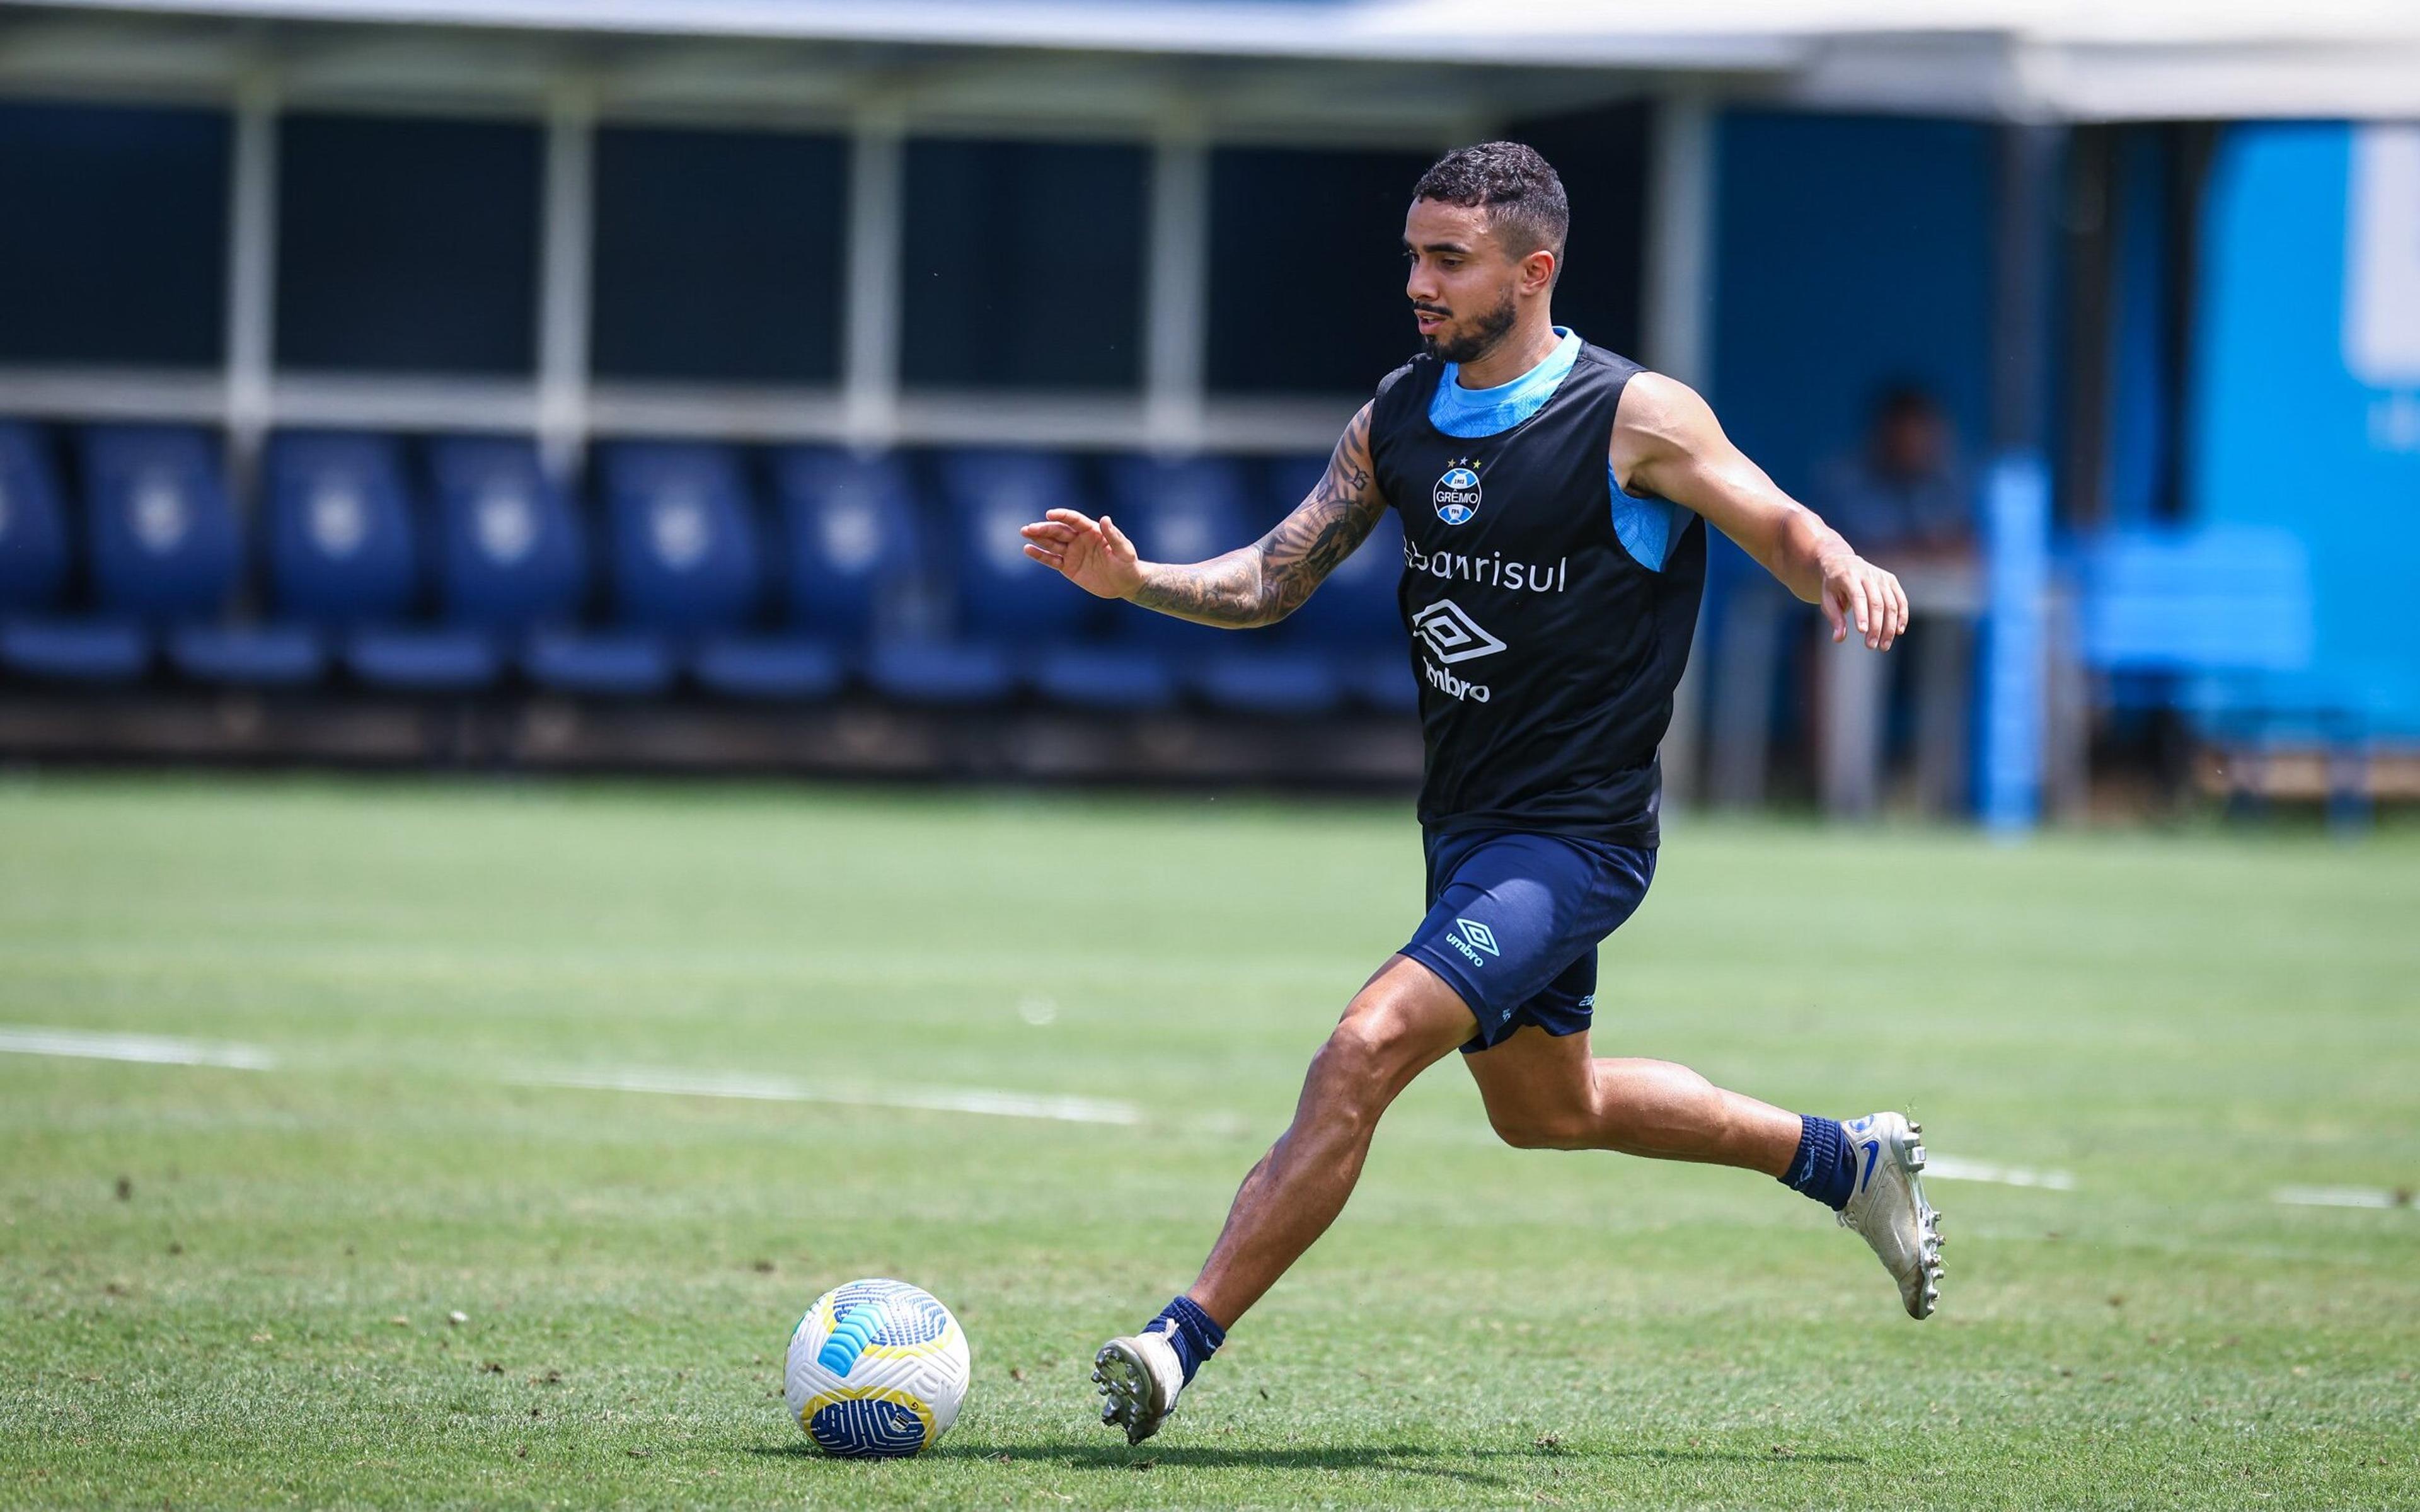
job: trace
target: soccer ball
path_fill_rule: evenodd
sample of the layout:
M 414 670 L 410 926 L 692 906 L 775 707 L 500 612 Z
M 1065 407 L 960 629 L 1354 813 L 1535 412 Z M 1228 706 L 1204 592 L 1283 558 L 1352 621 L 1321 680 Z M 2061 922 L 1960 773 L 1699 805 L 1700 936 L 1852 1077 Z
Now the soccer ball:
M 967 1338 L 954 1316 L 937 1299 L 916 1287 L 889 1279 L 864 1279 L 835 1288 L 819 1298 L 798 1323 L 787 1349 L 785 1402 L 794 1420 L 828 1454 L 855 1458 L 893 1458 L 913 1455 L 939 1441 L 958 1415 L 970 1382 L 970 1360 Z

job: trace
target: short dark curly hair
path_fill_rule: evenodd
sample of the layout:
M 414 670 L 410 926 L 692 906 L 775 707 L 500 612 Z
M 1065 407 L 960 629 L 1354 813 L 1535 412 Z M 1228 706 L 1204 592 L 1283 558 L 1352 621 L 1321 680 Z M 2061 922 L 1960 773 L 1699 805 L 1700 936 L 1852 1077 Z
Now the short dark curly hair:
M 1493 141 L 1464 147 L 1448 153 L 1426 171 L 1415 186 L 1413 198 L 1486 209 L 1489 222 L 1516 258 L 1544 248 L 1556 254 L 1559 269 L 1569 224 L 1569 202 L 1563 184 L 1551 165 L 1534 149 L 1519 142 Z

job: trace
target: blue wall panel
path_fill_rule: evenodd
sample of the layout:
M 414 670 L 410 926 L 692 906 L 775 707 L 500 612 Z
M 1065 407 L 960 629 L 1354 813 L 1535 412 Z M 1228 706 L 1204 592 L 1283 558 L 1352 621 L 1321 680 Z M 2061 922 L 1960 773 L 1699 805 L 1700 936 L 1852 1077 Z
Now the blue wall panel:
M 2190 512 L 2203 521 L 2288 526 L 2308 544 L 2317 611 L 2316 664 L 2302 686 L 2316 698 L 2353 696 L 2375 701 L 2385 731 L 2420 735 L 2420 617 L 2411 612 L 2411 584 L 2420 573 L 2420 370 L 2407 383 L 2365 381 L 2348 368 L 2346 297 L 2348 193 L 2353 132 L 2340 124 L 2235 126 L 2226 132 L 2211 170 L 2202 220 L 2203 277 L 2196 314 L 2188 437 Z
M 1876 387 L 1897 378 L 1922 382 L 1947 405 L 1969 459 L 1979 457 L 1988 435 L 1993 151 L 1993 128 L 1965 122 L 1735 111 L 1723 116 L 1719 130 L 1712 398 L 1730 435 L 1787 489 L 1803 494 L 1824 460 L 1857 444 Z

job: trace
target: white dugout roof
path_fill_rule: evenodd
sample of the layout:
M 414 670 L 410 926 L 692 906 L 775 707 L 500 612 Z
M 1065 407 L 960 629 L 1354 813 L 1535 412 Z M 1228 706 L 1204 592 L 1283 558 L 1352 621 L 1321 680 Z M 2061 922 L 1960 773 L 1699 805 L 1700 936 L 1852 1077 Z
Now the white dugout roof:
M 1324 451 L 1360 394 L 1247 397 L 1205 387 L 1210 147 L 1259 144 L 1436 151 L 1523 120 L 1636 100 L 1652 105 L 1639 354 L 1661 370 L 1703 382 L 1707 367 L 1714 113 L 1727 103 L 1928 114 L 2032 123 L 2291 116 L 2420 118 L 2420 3 L 2408 0 L 0 0 L 0 97 L 201 103 L 233 110 L 225 363 L 211 372 L 0 365 L 0 411 L 78 419 L 136 417 L 222 424 L 245 455 L 269 430 L 288 424 L 534 431 L 566 463 L 589 438 L 612 434 L 1198 450 Z M 508 378 L 296 370 L 275 361 L 277 120 L 311 110 L 509 116 L 542 123 L 544 146 L 535 372 Z M 839 377 L 812 389 L 605 380 L 589 371 L 592 138 L 599 122 L 792 126 L 845 135 L 850 155 Z M 902 384 L 899 266 L 906 137 L 952 133 L 1140 142 L 1152 153 L 1139 392 L 960 393 Z M 2021 222 L 2041 212 L 2040 131 L 2017 131 L 2011 141 Z M 2039 328 L 2041 311 L 2019 300 L 2001 322 L 2012 332 Z
M 50 0 L 48 11 L 183 18 L 192 23 L 270 21 L 520 33 L 520 45 L 548 35 L 683 39 L 687 52 L 661 59 L 660 74 L 716 72 L 713 44 L 752 48 L 761 67 L 813 54 L 861 68 L 867 50 L 1014 50 L 1087 55 L 1102 66 L 1137 58 L 1273 60 L 1410 66 L 1399 85 L 1424 69 L 1479 66 L 1514 92 L 1510 101 L 1465 83 L 1439 87 L 1448 106 L 1466 112 L 1591 91 L 1538 78 L 1587 73 L 1703 75 L 1727 94 L 1812 105 L 2059 120 L 2284 116 L 2420 117 L 2420 7 L 2404 0 L 1535 0 L 1511 7 L 1495 0 Z M 137 29 L 129 45 L 208 42 L 208 34 Z M 1033 76 L 1027 85 L 1088 89 L 1104 81 Z M 1307 95 L 1319 91 L 1315 71 L 1292 80 Z

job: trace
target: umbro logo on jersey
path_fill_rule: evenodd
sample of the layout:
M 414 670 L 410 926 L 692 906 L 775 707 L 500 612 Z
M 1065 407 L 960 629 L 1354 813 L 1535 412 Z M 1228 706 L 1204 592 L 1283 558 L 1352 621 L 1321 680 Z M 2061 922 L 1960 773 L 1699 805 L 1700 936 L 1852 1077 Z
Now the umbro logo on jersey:
M 1411 626 L 1426 653 L 1421 669 L 1427 683 L 1458 701 L 1487 702 L 1491 696 L 1490 687 L 1466 680 L 1448 670 L 1449 665 L 1505 651 L 1507 643 L 1485 630 L 1452 600 L 1438 600 L 1415 614 Z
M 1436 661 L 1449 665 L 1506 650 L 1506 643 L 1484 629 L 1451 599 L 1437 600 L 1418 612 L 1412 622 L 1412 628 Z
M 1466 458 L 1454 462 L 1443 472 L 1433 489 L 1433 501 L 1437 516 L 1448 524 L 1460 525 L 1475 516 L 1481 501 L 1481 487 L 1479 476 Z

